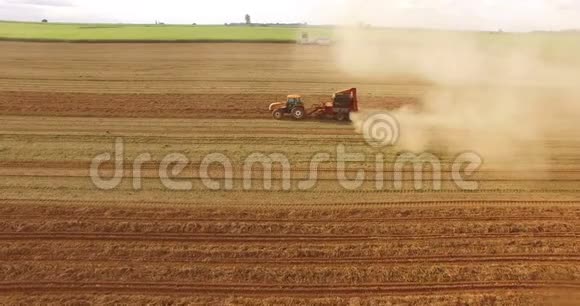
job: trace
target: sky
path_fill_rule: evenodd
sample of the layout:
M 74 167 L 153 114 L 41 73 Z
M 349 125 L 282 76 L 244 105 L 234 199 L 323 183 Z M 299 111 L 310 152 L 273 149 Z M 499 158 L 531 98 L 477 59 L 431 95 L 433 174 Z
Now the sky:
M 362 22 L 375 26 L 478 30 L 489 30 L 522 31 L 580 29 L 580 0 L 241 0 L 66 0 L 0 0 L 0 20 L 37 21 L 45 18 L 52 22 L 77 22 L 152 23 L 156 20 L 170 24 L 219 24 L 244 21 L 244 14 L 251 14 L 253 22 L 291 23 L 298 22 L 306 22 L 310 24 L 354 24 Z

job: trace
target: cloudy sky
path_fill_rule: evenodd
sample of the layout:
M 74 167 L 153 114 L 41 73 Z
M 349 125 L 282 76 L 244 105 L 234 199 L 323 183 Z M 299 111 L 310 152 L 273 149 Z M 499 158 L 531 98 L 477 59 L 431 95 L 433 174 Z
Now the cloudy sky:
M 198 24 L 222 24 L 226 22 L 241 22 L 245 13 L 251 14 L 253 22 L 307 22 L 311 24 L 338 24 L 364 22 L 379 26 L 443 28 L 489 30 L 503 29 L 509 31 L 580 29 L 580 0 L 269 0 L 73 0 L 0 0 L 0 20 L 36 21 L 46 18 L 55 22 L 96 22 L 151 23 L 158 20 L 168 23 Z

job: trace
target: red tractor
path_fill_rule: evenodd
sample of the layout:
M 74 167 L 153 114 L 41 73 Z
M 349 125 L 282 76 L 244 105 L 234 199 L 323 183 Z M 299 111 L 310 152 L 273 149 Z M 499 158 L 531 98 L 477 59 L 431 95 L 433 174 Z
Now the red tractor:
M 286 102 L 274 103 L 270 105 L 269 109 L 275 119 L 279 120 L 283 118 L 285 114 L 291 115 L 295 120 L 300 120 L 306 117 L 335 119 L 339 121 L 344 121 L 349 120 L 351 112 L 358 112 L 358 105 L 357 88 L 351 88 L 333 94 L 332 100 L 321 105 L 315 105 L 307 111 L 305 108 L 301 97 L 297 95 L 289 95 Z

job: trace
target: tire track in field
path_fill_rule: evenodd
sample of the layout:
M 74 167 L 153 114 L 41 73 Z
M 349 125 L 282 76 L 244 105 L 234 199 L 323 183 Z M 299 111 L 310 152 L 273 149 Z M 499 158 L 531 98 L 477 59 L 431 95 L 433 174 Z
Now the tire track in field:
M 580 233 L 572 232 L 527 233 L 485 234 L 465 234 L 443 235 L 343 235 L 302 235 L 288 234 L 266 235 L 255 235 L 193 234 L 128 233 L 93 232 L 89 233 L 85 232 L 53 232 L 31 233 L 9 232 L 0 232 L 0 240 L 12 241 L 19 240 L 61 240 L 65 241 L 76 240 L 132 241 L 155 241 L 178 242 L 204 242 L 208 243 L 229 242 L 267 242 L 284 241 L 289 243 L 312 242 L 332 242 L 355 241 L 365 241 L 370 242 L 374 241 L 431 240 L 464 239 L 487 239 L 510 238 L 552 238 L 556 239 L 563 238 L 577 238 Z
M 547 282 L 543 281 L 507 282 L 473 282 L 429 284 L 425 283 L 404 283 L 382 284 L 347 285 L 340 286 L 334 285 L 319 286 L 313 285 L 276 285 L 254 284 L 222 284 L 218 285 L 198 284 L 131 282 L 58 282 L 36 282 L 32 283 L 20 282 L 0 282 L 0 292 L 46 292 L 57 293 L 80 292 L 108 292 L 139 293 L 148 295 L 177 293 L 186 294 L 222 295 L 267 296 L 309 296 L 332 295 L 351 295 L 366 296 L 380 294 L 416 294 L 452 292 L 476 292 L 502 290 L 543 289 L 567 289 L 576 290 L 580 289 L 580 282 Z
M 9 168 L 9 170 L 0 167 L 0 177 L 23 178 L 31 177 L 36 178 L 58 178 L 62 179 L 73 178 L 90 178 L 89 167 L 82 169 L 34 168 Z M 529 183 L 580 182 L 580 174 L 573 173 L 571 177 L 531 178 L 527 175 L 516 177 L 513 172 L 509 178 L 490 178 L 485 176 L 489 173 L 480 172 L 476 177 L 472 177 L 471 180 L 481 183 Z M 155 169 L 141 169 L 139 177 L 135 177 L 131 168 L 124 168 L 124 173 L 123 178 L 128 179 L 159 180 L 159 170 Z M 273 182 L 282 182 L 286 180 L 295 183 L 309 180 L 310 170 L 305 170 L 293 171 L 293 178 L 279 178 L 278 175 L 282 175 L 282 171 L 272 173 L 273 177 L 269 180 Z M 376 179 L 377 172 L 371 172 L 369 171 L 365 173 L 365 182 L 392 182 L 391 178 L 395 172 L 381 172 L 386 179 Z M 336 170 L 319 171 L 330 175 L 330 177 L 316 177 L 317 182 L 325 182 L 327 183 L 338 182 L 336 178 Z M 438 182 L 445 183 L 452 183 L 457 180 L 452 177 L 452 172 L 441 172 L 442 175 Z M 404 177 L 396 180 L 402 183 L 408 183 L 416 181 L 411 176 L 413 172 L 403 172 Z M 178 175 L 178 179 L 186 179 L 200 181 L 205 178 L 199 175 L 186 175 Z M 237 171 L 233 170 L 236 174 L 230 179 L 234 182 L 243 182 L 245 178 L 243 178 L 241 170 Z M 252 178 L 257 180 L 263 178 L 262 174 L 258 172 L 252 172 Z M 192 167 L 186 167 L 181 173 L 193 173 L 187 169 Z M 222 174 L 220 177 L 212 176 L 214 180 L 225 179 Z M 422 177 L 426 180 L 432 180 L 429 174 Z M 356 173 L 355 171 L 344 171 L 345 174 Z M 112 172 L 101 175 L 112 176 Z M 567 174 L 567 172 L 561 172 L 559 175 Z M 199 171 L 192 171 L 195 173 Z
M 314 258 L 212 258 L 204 258 L 201 262 L 199 258 L 180 259 L 168 259 L 158 260 L 151 258 L 147 258 L 146 263 L 173 264 L 186 264 L 197 263 L 227 265 L 314 265 L 334 266 L 350 264 L 406 264 L 429 263 L 445 264 L 464 263 L 501 263 L 514 262 L 519 263 L 524 262 L 533 263 L 548 262 L 572 264 L 576 264 L 580 263 L 580 255 L 576 254 L 534 254 L 484 255 L 473 254 L 458 256 L 453 255 L 435 256 L 414 256 L 379 258 L 366 257 Z M 45 262 L 56 263 L 65 263 L 70 262 L 83 263 L 88 261 L 86 259 L 74 258 L 45 257 L 33 255 L 34 257 L 13 259 L 7 260 L 0 257 L 0 262 L 14 263 L 21 262 L 27 262 L 33 259 L 35 263 Z M 127 261 L 127 257 L 109 257 L 106 259 L 91 259 L 89 263 L 123 263 Z
M 525 222 L 536 221 L 549 221 L 580 222 L 577 217 L 571 216 L 555 217 L 532 216 L 510 217 L 435 217 L 413 218 L 359 218 L 355 217 L 343 220 L 315 219 L 274 219 L 262 218 L 258 219 L 236 218 L 168 218 L 163 217 L 154 219 L 155 222 L 233 222 L 256 223 L 319 223 L 330 224 L 334 223 L 338 224 L 349 223 L 381 223 L 385 222 L 394 223 L 409 223 L 407 222 L 420 223 L 455 222 L 490 222 L 521 221 Z M 73 220 L 108 221 L 131 222 L 149 222 L 153 219 L 149 217 L 88 217 L 33 215 L 5 215 L 0 218 L 2 220 L 7 220 L 11 221 L 20 220 L 39 220 L 50 221 Z
M 87 161 L 67 162 L 58 162 L 50 161 L 44 162 L 16 161 L 0 161 L 0 175 L 7 177 L 56 177 L 60 178 L 75 177 L 90 177 L 91 162 Z M 569 168 L 569 169 L 532 170 L 520 171 L 508 171 L 496 169 L 482 169 L 469 178 L 474 181 L 487 182 L 573 182 L 580 181 L 580 169 Z M 384 171 L 376 171 L 376 169 L 343 169 L 346 175 L 356 174 L 361 170 L 365 170 L 365 181 L 375 181 L 378 174 L 382 174 L 385 181 L 389 181 L 399 172 L 391 170 L 393 167 L 387 164 Z M 160 162 L 148 162 L 140 166 L 141 177 L 148 179 L 155 179 L 159 177 Z M 178 177 L 182 179 L 200 179 L 201 163 L 188 163 Z M 323 164 L 316 171 L 318 181 L 336 181 L 337 169 Z M 293 167 L 291 181 L 298 181 L 310 179 L 313 170 L 309 168 L 298 165 Z M 444 182 L 453 181 L 451 165 L 446 166 L 440 170 L 441 176 L 440 180 Z M 100 170 L 107 175 L 112 175 L 112 171 L 116 169 L 114 163 L 108 162 L 99 166 Z M 134 176 L 132 163 L 123 163 L 124 178 L 130 179 Z M 242 166 L 236 166 L 232 168 L 234 181 L 243 179 L 244 170 Z M 282 181 L 282 170 L 273 166 L 272 181 Z M 414 171 L 402 171 L 401 181 L 406 182 L 413 180 Z M 214 179 L 224 178 L 224 171 L 220 169 L 208 169 Z M 262 171 L 252 171 L 252 178 L 263 178 Z M 429 181 L 433 179 L 431 173 L 425 173 L 423 179 Z
M 354 209 L 360 207 L 375 207 L 379 208 L 387 206 L 398 207 L 434 207 L 438 208 L 447 207 L 477 207 L 482 205 L 486 206 L 509 205 L 513 207 L 526 206 L 558 206 L 579 208 L 580 200 L 568 200 L 566 201 L 558 200 L 459 200 L 452 200 L 448 201 L 426 201 L 362 202 L 338 202 L 324 204 L 294 203 L 275 203 L 275 205 L 262 204 L 258 204 L 251 206 L 244 204 L 222 206 L 222 208 L 242 208 L 246 207 L 253 208 L 285 209 L 298 208 L 312 208 L 337 207 L 348 206 Z M 32 205 L 39 204 L 47 206 L 57 205 L 62 206 L 114 207 L 118 207 L 120 204 L 139 205 L 146 207 L 161 207 L 175 206 L 187 207 L 193 203 L 187 202 L 135 201 L 124 201 L 120 203 L 117 201 L 102 201 L 68 200 L 38 199 L 31 200 L 27 199 L 20 199 L 0 198 L 0 204 L 7 205 L 11 204 L 22 205 Z M 195 204 L 197 208 L 216 208 L 213 204 L 203 205 Z
M 91 161 L 84 161 L 80 160 L 74 161 L 57 161 L 51 160 L 47 161 L 15 160 L 0 160 L 0 168 L 46 168 L 50 169 L 54 168 L 73 169 L 88 169 L 91 165 Z M 564 173 L 569 174 L 576 174 L 580 175 L 580 164 L 578 168 L 564 169 L 559 169 L 537 170 L 531 169 L 523 171 L 519 171 L 496 169 L 481 169 L 478 173 L 502 175 L 507 175 L 515 173 L 519 173 L 529 175 L 544 175 L 553 173 L 558 174 Z M 141 165 L 141 169 L 146 170 L 158 170 L 162 162 L 146 162 Z M 315 170 L 321 172 L 337 172 L 336 168 L 323 167 L 326 165 L 322 164 Z M 301 172 L 311 172 L 310 167 L 296 166 L 291 170 Z M 104 162 L 101 166 L 103 169 L 112 168 L 116 165 L 112 162 Z M 191 167 L 199 168 L 201 163 L 193 161 L 187 164 Z M 355 169 L 345 168 L 344 173 L 355 173 L 361 169 Z M 442 168 L 441 173 L 453 173 L 452 169 Z M 123 169 L 132 169 L 133 165 L 124 163 Z M 395 173 L 395 171 L 385 167 L 384 173 Z M 372 173 L 377 172 L 366 169 Z
M 580 189 L 552 189 L 540 188 L 536 189 L 512 188 L 483 189 L 471 190 L 462 190 L 458 188 L 456 189 L 423 189 L 419 190 L 409 189 L 396 190 L 398 189 L 374 190 L 370 189 L 362 190 L 307 190 L 293 191 L 299 194 L 340 195 L 397 194 L 489 194 L 538 194 L 580 194 Z M 275 190 L 266 190 L 258 188 L 253 190 L 245 190 L 240 188 L 229 191 L 229 193 L 238 193 L 245 196 L 252 194 L 270 193 L 273 191 L 289 194 L 289 191 Z M 67 187 L 63 189 L 70 191 L 83 192 L 98 190 L 94 186 L 80 187 Z M 25 186 L 24 188 L 28 190 L 43 191 L 53 191 L 57 188 L 42 186 Z M 0 186 L 0 190 L 8 190 L 13 191 L 17 188 L 23 188 L 23 186 L 9 186 Z M 167 191 L 167 188 L 159 187 L 157 188 L 148 188 L 147 191 Z M 208 191 L 204 188 L 185 191 L 193 193 L 197 192 Z M 120 189 L 120 191 L 133 191 L 132 188 Z

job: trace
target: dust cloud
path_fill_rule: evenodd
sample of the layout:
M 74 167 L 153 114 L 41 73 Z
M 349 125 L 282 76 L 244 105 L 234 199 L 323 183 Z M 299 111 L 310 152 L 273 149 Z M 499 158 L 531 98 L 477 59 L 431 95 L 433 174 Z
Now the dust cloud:
M 395 84 L 421 85 L 418 105 L 396 110 L 381 109 L 381 107 L 365 108 L 364 94 L 374 94 L 362 92 L 360 113 L 352 116 L 353 123 L 359 130 L 369 113 L 386 110 L 396 118 L 400 126 L 400 139 L 397 145 L 399 149 L 419 152 L 429 150 L 439 150 L 451 152 L 476 151 L 487 161 L 496 161 L 510 163 L 538 163 L 550 158 L 550 149 L 546 142 L 550 134 L 572 138 L 580 136 L 580 131 L 574 122 L 580 115 L 580 91 L 576 89 L 580 76 L 580 46 L 576 35 L 555 33 L 518 33 L 455 32 L 418 30 L 392 30 L 367 27 L 346 27 L 336 30 L 337 44 L 335 48 L 336 62 L 344 73 L 355 79 L 368 80 L 384 85 Z

